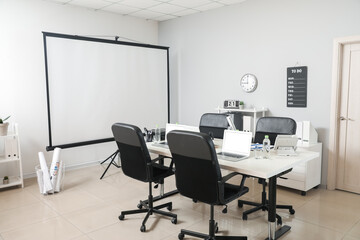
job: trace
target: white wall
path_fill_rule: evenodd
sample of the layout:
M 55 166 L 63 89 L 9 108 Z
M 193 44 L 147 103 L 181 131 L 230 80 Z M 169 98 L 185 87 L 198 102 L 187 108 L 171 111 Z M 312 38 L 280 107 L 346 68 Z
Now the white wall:
M 61 5 L 39 0 L 0 0 L 0 117 L 11 115 L 10 121 L 19 123 L 24 174 L 34 173 L 34 166 L 38 164 L 37 151 L 44 151 L 48 143 L 46 93 L 42 31 L 54 32 L 78 35 L 85 35 L 120 36 L 151 44 L 158 44 L 158 26 L 157 22 L 128 17 L 97 11 L 97 12 L 83 8 Z M 110 143 L 67 149 L 61 152 L 66 165 L 70 166 L 104 159 L 116 150 L 115 143 Z M 48 160 L 52 153 L 47 153 Z
M 328 150 L 332 57 L 333 39 L 340 36 L 356 35 L 360 34 L 360 1 L 356 0 L 248 0 L 243 3 L 160 23 L 159 28 L 159 44 L 170 46 L 170 56 L 172 109 L 179 109 L 171 113 L 172 120 L 185 124 L 198 125 L 201 114 L 207 112 L 214 112 L 216 107 L 222 104 L 225 99 L 239 99 L 245 101 L 246 106 L 265 107 L 270 108 L 270 115 L 291 117 L 298 121 L 310 120 L 319 133 L 319 141 L 323 142 L 323 149 L 322 184 L 326 184 Z M 308 66 L 308 108 L 286 108 L 286 68 L 297 65 Z M 239 86 L 240 77 L 248 72 L 256 75 L 259 81 L 258 89 L 253 93 L 244 93 Z

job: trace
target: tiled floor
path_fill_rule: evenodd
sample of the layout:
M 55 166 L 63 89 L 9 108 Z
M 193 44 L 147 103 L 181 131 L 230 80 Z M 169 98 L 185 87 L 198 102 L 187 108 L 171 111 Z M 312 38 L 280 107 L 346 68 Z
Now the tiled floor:
M 124 221 L 119 221 L 118 216 L 122 210 L 135 209 L 139 199 L 146 199 L 148 188 L 147 184 L 136 181 L 124 176 L 120 169 L 111 168 L 103 180 L 99 180 L 105 166 L 95 166 L 66 172 L 63 191 L 57 194 L 44 196 L 39 193 L 36 179 L 26 179 L 24 189 L 16 188 L 0 191 L 0 240 L 40 240 L 44 239 L 75 240 L 115 240 L 130 239 L 165 240 L 176 239 L 181 228 L 204 232 L 208 232 L 209 207 L 201 203 L 193 203 L 191 199 L 186 198 L 178 194 L 162 201 L 173 201 L 173 213 L 178 214 L 178 221 L 176 225 L 172 224 L 169 218 L 154 215 L 150 217 L 146 226 L 147 232 L 143 233 L 139 231 L 144 214 L 127 216 Z M 277 212 L 282 216 L 284 224 L 292 226 L 291 231 L 281 238 L 285 240 L 296 240 L 300 239 L 313 240 L 360 240 L 360 195 L 339 191 L 329 191 L 322 189 L 311 189 L 306 196 L 301 196 L 298 191 L 282 188 L 278 188 L 278 203 L 292 203 L 296 211 L 295 215 L 290 215 L 285 209 Z M 219 234 L 226 235 L 247 235 L 249 240 L 257 240 L 264 239 L 267 235 L 267 216 L 265 212 L 259 212 L 249 215 L 247 222 L 241 219 L 243 209 L 237 208 L 237 202 L 233 201 L 228 207 L 228 214 L 222 214 L 222 207 L 216 207 L 215 218 L 219 225 Z M 261 187 L 256 180 L 248 179 L 246 184 L 252 190 L 241 198 L 260 201 Z M 165 190 L 172 190 L 175 186 L 174 177 L 166 179 Z M 158 190 L 154 189 L 154 195 L 158 194 Z M 233 183 L 239 180 L 233 178 Z M 248 209 L 248 205 L 243 208 Z

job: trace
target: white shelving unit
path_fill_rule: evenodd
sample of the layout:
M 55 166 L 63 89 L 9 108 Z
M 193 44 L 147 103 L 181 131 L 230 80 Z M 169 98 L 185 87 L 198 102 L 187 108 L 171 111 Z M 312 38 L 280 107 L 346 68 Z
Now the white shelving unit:
M 255 132 L 255 128 L 257 119 L 261 117 L 265 117 L 266 113 L 268 110 L 267 108 L 255 109 L 257 108 L 247 109 L 234 109 L 220 108 L 216 108 L 217 112 L 220 113 L 226 112 L 232 114 L 230 113 L 239 112 L 244 113 L 253 117 L 253 122 L 252 126 L 253 128 L 251 132 L 254 134 Z
M 1 171 L 0 180 L 0 188 L 12 187 L 13 186 L 21 185 L 21 187 L 24 187 L 23 180 L 23 176 L 21 156 L 19 136 L 18 133 L 18 128 L 17 124 L 10 124 L 8 134 L 5 136 L 0 136 L 0 167 Z M 9 152 L 6 147 L 6 142 L 12 142 L 13 146 Z M 3 177 L 8 175 L 9 179 L 9 184 L 3 184 Z

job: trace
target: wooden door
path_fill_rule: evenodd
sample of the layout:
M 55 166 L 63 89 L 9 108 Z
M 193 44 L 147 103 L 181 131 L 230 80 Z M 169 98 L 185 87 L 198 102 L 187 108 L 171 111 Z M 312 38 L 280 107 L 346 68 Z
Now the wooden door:
M 337 177 L 336 188 L 357 193 L 360 193 L 360 43 L 355 44 L 345 44 L 343 50 L 341 81 L 340 112 L 339 124 L 338 145 Z

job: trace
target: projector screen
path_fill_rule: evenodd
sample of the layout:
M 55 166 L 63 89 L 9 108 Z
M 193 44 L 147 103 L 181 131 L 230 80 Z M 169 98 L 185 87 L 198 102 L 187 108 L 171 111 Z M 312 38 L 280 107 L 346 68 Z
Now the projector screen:
M 168 47 L 84 37 L 53 33 L 43 32 L 45 61 L 48 113 L 49 145 L 46 150 L 52 150 L 56 147 L 65 148 L 105 142 L 113 140 L 111 129 L 112 124 L 119 122 L 129 123 L 138 126 L 142 131 L 145 126 L 150 129 L 156 126 L 164 127 L 169 120 L 169 90 Z

